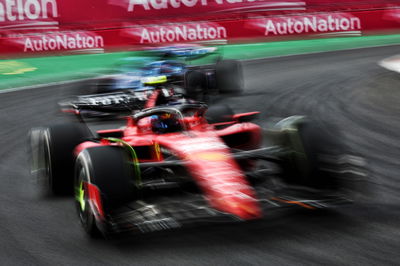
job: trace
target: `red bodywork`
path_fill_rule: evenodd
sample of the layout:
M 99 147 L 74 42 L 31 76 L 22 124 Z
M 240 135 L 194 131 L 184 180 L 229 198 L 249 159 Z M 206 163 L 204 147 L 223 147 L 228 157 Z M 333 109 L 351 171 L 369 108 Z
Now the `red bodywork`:
M 139 162 L 163 161 L 163 151 L 167 150 L 186 163 L 186 167 L 188 172 L 201 189 L 210 206 L 220 211 L 234 215 L 241 219 L 247 220 L 261 217 L 261 210 L 253 188 L 249 185 L 242 168 L 231 155 L 230 148 L 239 148 L 243 150 L 249 150 L 259 148 L 261 144 L 261 128 L 254 123 L 239 123 L 238 118 L 246 114 L 233 116 L 233 122 L 222 129 L 216 129 L 214 125 L 209 125 L 204 117 L 195 115 L 183 118 L 181 122 L 186 129 L 180 132 L 157 134 L 152 131 L 151 124 L 149 117 L 142 118 L 137 121 L 129 117 L 125 129 L 97 131 L 101 134 L 113 132 L 120 132 L 124 134 L 121 139 L 133 147 L 145 147 L 148 151 L 146 157 L 139 156 Z M 122 145 L 110 141 L 105 138 L 98 142 L 86 141 L 77 146 L 74 152 L 76 156 L 85 149 L 90 147 L 108 145 Z M 227 143 L 232 147 L 228 147 L 223 138 L 228 137 L 236 138 L 233 144 Z

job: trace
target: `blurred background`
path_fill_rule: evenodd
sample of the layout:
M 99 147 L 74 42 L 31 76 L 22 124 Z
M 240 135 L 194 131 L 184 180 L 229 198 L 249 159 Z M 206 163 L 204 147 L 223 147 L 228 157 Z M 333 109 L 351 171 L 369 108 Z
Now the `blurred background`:
M 91 76 L 97 72 L 109 68 L 116 61 L 127 56 L 126 51 L 135 51 L 161 45 L 181 43 L 194 43 L 208 45 L 227 45 L 225 49 L 226 57 L 238 59 L 248 59 L 295 54 L 394 44 L 399 42 L 400 13 L 398 1 L 392 0 L 375 1 L 371 0 L 344 0 L 340 1 L 326 0 L 316 0 L 298 1 L 294 0 L 278 1 L 261 0 L 255 1 L 242 0 L 238 1 L 218 0 L 166 0 L 152 1 L 122 0 L 92 0 L 82 1 L 72 0 L 66 1 L 60 0 L 4 1 L 0 1 L 0 58 L 5 59 L 0 62 L 1 88 L 9 88 L 82 77 Z M 60 55 L 69 55 L 60 59 Z
M 400 73 L 400 3 L 396 0 L 302 0 L 255 0 L 85 0 L 0 0 L 0 112 L 1 175 L 0 234 L 0 256 L 4 265 L 67 265 L 76 264 L 112 265 L 326 265 L 397 265 L 400 258 L 399 222 L 400 200 L 399 160 L 400 156 L 400 94 L 399 89 Z M 142 237 L 121 243 L 92 242 L 85 237 L 79 225 L 71 199 L 61 198 L 51 202 L 38 196 L 26 156 L 26 135 L 30 128 L 60 121 L 57 103 L 69 96 L 91 92 L 93 78 L 114 73 L 118 65 L 127 58 L 142 56 L 144 51 L 158 47 L 184 43 L 218 47 L 224 58 L 241 60 L 244 74 L 244 94 L 215 100 L 228 104 L 237 112 L 261 111 L 260 124 L 265 118 L 295 115 L 306 115 L 322 123 L 330 121 L 344 132 L 344 143 L 368 162 L 368 189 L 355 204 L 340 210 L 309 215 L 306 211 L 272 213 L 265 220 L 248 224 L 210 227 Z

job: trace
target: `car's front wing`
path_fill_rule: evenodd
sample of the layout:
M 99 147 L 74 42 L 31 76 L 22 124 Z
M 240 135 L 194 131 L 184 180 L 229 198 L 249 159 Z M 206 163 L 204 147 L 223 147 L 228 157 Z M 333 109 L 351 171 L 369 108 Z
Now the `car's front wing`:
M 106 221 L 102 225 L 105 234 L 109 235 L 125 233 L 146 233 L 199 225 L 204 224 L 237 222 L 244 221 L 233 215 L 217 210 L 209 206 L 206 200 L 200 194 L 187 194 L 187 195 L 176 197 L 159 197 L 147 201 L 141 200 L 133 202 L 117 210 L 107 217 Z M 260 198 L 259 203 L 262 209 L 264 217 L 268 217 L 268 214 L 275 210 L 290 207 L 304 208 L 314 210 L 324 208 L 330 208 L 340 206 L 351 202 L 348 198 L 335 195 L 325 195 L 322 197 L 319 193 L 311 192 L 287 191 L 283 194 L 271 193 L 271 191 L 263 189 L 258 189 L 257 193 Z

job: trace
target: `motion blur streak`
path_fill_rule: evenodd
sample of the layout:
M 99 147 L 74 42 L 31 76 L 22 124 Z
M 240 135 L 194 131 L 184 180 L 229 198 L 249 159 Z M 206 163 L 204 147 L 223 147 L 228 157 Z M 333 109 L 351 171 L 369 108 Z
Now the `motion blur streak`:
M 344 0 L 340 1 L 328 0 L 278 0 L 274 1 L 266 0 L 126 0 L 0 0 L 0 57 L 5 58 L 47 54 L 96 53 L 106 51 L 123 51 L 129 49 L 138 49 L 148 45 L 163 43 L 190 42 L 214 43 L 226 42 L 230 44 L 236 43 L 317 38 L 328 36 L 368 36 L 380 34 L 397 33 L 400 25 L 398 0 L 370 0 L 362 1 Z
M 366 200 L 334 212 L 320 213 L 305 212 L 272 214 L 266 220 L 252 223 L 194 229 L 160 235 L 138 237 L 130 241 L 111 243 L 88 241 L 77 222 L 72 199 L 46 200 L 37 195 L 35 185 L 30 176 L 26 159 L 26 134 L 31 127 L 59 121 L 55 103 L 70 94 L 81 93 L 86 84 L 76 84 L 7 93 L 1 96 L 1 160 L 0 164 L 2 183 L 0 187 L 1 203 L 0 233 L 2 237 L 0 244 L 0 256 L 4 265 L 52 265 L 57 264 L 136 265 L 266 265 L 322 265 L 332 264 L 349 265 L 398 265 L 400 242 L 399 238 L 400 184 L 398 173 L 400 114 L 399 75 L 380 67 L 376 62 L 400 52 L 399 46 L 357 50 L 263 60 L 245 63 L 246 94 L 224 100 L 238 112 L 258 110 L 262 112 L 261 118 L 275 116 L 281 117 L 294 114 L 309 115 L 322 123 L 329 119 L 347 133 L 345 140 L 357 153 L 366 157 L 373 175 L 373 192 Z

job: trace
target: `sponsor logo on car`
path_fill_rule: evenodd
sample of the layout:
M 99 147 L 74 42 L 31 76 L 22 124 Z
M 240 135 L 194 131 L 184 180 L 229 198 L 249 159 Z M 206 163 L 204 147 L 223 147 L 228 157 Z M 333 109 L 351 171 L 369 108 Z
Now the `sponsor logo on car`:
M 209 151 L 211 152 L 205 152 L 195 153 L 191 155 L 190 154 L 191 158 L 200 160 L 209 161 L 223 161 L 228 159 L 229 158 L 226 153 L 222 152 L 213 152 Z
M 202 138 L 186 139 L 177 141 L 176 144 L 180 147 L 179 149 L 190 156 L 194 152 L 192 151 L 201 152 L 220 150 L 226 150 L 227 146 L 223 143 L 216 139 L 211 137 L 206 137 Z

